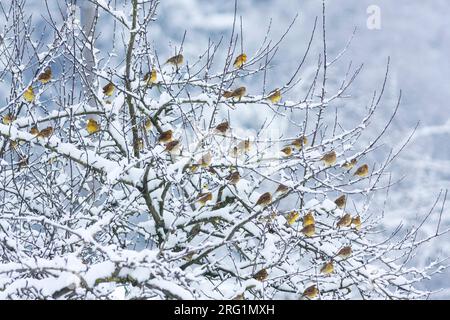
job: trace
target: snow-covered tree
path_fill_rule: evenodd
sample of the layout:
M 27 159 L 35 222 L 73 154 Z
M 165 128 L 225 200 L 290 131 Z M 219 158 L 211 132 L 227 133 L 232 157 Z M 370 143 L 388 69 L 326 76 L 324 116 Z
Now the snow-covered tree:
M 152 25 L 158 23 L 158 0 L 131 0 L 119 5 L 114 1 L 91 0 L 78 9 L 73 1 L 67 0 L 58 13 L 47 11 L 45 29 L 35 32 L 22 0 L 2 4 L 3 22 L 0 47 L 1 86 L 9 91 L 1 105 L 0 144 L 0 298 L 115 299 L 173 299 L 269 299 L 422 298 L 430 294 L 416 289 L 416 284 L 444 268 L 438 259 L 422 270 L 408 265 L 423 244 L 448 231 L 426 224 L 428 214 L 418 228 L 404 231 L 399 228 L 382 242 L 377 235 L 384 208 L 370 206 L 374 193 L 387 192 L 393 183 L 387 169 L 403 147 L 382 156 L 380 163 L 366 163 L 368 153 L 380 152 L 379 141 L 391 123 L 400 104 L 400 97 L 386 125 L 369 144 L 360 144 L 360 136 L 366 132 L 382 99 L 388 75 L 389 61 L 381 89 L 367 97 L 366 115 L 352 128 L 342 127 L 335 105 L 345 105 L 348 90 L 363 68 L 349 66 L 337 92 L 328 92 L 328 72 L 347 51 L 333 58 L 327 55 L 326 7 L 311 28 L 309 43 L 319 37 L 323 48 L 314 65 L 306 66 L 310 45 L 300 58 L 288 81 L 270 89 L 266 80 L 271 72 L 271 64 L 292 25 L 278 39 L 271 39 L 270 26 L 258 51 L 246 53 L 243 23 L 239 18 L 236 1 L 231 36 L 209 43 L 195 57 L 184 54 L 185 33 L 170 55 L 162 56 L 152 40 Z M 292 93 L 300 84 L 305 87 L 302 71 L 307 67 L 314 69 L 314 76 L 301 96 Z M 255 114 L 263 114 L 265 120 L 256 132 L 242 126 L 243 118 L 251 123 Z M 280 119 L 288 120 L 297 133 L 289 137 L 278 125 Z M 431 237 L 419 238 L 423 226 L 436 228 Z M 259 92 L 250 92 L 246 84 L 261 83 Z M 99 39 L 110 44 L 110 50 L 96 48 Z M 111 27 L 106 31 L 96 27 L 102 18 Z

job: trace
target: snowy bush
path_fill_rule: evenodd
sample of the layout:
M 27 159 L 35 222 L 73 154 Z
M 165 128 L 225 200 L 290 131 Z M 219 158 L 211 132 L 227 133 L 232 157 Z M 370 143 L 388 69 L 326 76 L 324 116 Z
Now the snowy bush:
M 2 5 L 3 24 L 0 44 L 1 86 L 7 94 L 1 103 L 0 146 L 0 298 L 7 299 L 267 299 L 424 298 L 430 293 L 418 290 L 416 284 L 444 268 L 438 259 L 421 271 L 408 264 L 423 244 L 448 231 L 436 226 L 432 237 L 417 237 L 428 216 L 417 229 L 403 231 L 400 227 L 389 237 L 379 242 L 379 224 L 384 208 L 370 207 L 374 192 L 387 192 L 392 183 L 387 168 L 401 150 L 394 150 L 378 163 L 366 163 L 366 154 L 379 151 L 379 142 L 398 110 L 400 98 L 383 130 L 366 146 L 358 140 L 369 126 L 383 95 L 388 71 L 380 91 L 369 95 L 366 116 L 352 128 L 341 127 L 335 106 L 348 100 L 347 90 L 363 68 L 350 66 L 337 92 L 327 92 L 328 71 L 341 57 L 327 57 L 325 9 L 312 28 L 310 42 L 319 36 L 323 43 L 323 52 L 316 58 L 315 76 L 301 97 L 291 91 L 305 81 L 301 76 L 310 49 L 303 53 L 288 82 L 268 89 L 265 81 L 278 48 L 291 26 L 280 38 L 271 40 L 269 29 L 258 52 L 244 52 L 242 21 L 236 12 L 230 36 L 200 49 L 197 57 L 183 55 L 184 36 L 171 55 L 161 56 L 152 40 L 152 25 L 158 23 L 158 0 L 129 1 L 117 6 L 106 0 L 86 1 L 80 9 L 67 0 L 57 12 L 47 11 L 45 30 L 36 32 L 21 0 Z M 97 27 L 103 18 L 112 29 L 111 52 L 95 48 L 104 31 Z M 265 122 L 256 132 L 238 125 L 245 116 L 250 123 L 254 114 L 264 114 Z M 298 134 L 288 137 L 277 124 L 279 118 L 288 119 Z M 248 90 L 247 83 L 262 83 L 258 92 Z

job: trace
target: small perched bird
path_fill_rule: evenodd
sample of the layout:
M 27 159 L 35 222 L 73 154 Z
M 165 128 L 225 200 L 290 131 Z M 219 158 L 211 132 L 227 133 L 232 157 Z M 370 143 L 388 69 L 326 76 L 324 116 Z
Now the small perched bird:
M 182 63 L 183 65 L 184 58 L 182 54 L 178 54 L 178 55 L 173 56 L 166 61 L 165 64 L 171 64 L 177 67 L 179 67 Z
M 207 202 L 212 200 L 213 196 L 212 197 L 212 193 L 208 192 L 204 193 L 200 193 L 197 198 L 197 202 L 202 206 L 206 205 Z
M 245 53 L 241 53 L 243 54 L 238 55 L 235 60 L 233 64 L 236 69 L 241 68 L 243 65 L 247 60 L 247 55 Z
M 157 77 L 157 73 L 155 69 L 152 69 L 152 70 L 145 74 L 143 80 L 148 84 L 146 85 L 151 85 L 155 83 L 156 83 Z
M 281 151 L 284 155 L 288 157 L 288 156 L 292 155 L 292 148 L 289 146 L 285 146 L 287 147 L 284 147 Z
M 359 231 L 361 228 L 361 219 L 359 215 L 354 217 L 353 216 L 351 223 L 352 224 L 354 225 L 355 229 Z
M 199 161 L 198 165 L 199 165 L 203 167 L 207 167 L 211 164 L 212 160 L 212 156 L 210 152 L 206 152 L 208 153 L 202 155 L 201 159 Z
M 369 169 L 368 165 L 366 164 L 365 164 L 361 166 L 355 171 L 354 175 L 361 177 L 366 177 L 368 175 Z
M 325 263 L 320 270 L 320 273 L 327 275 L 333 273 L 334 271 L 334 266 L 332 262 L 332 261 Z
M 46 128 L 41 130 L 40 131 L 37 135 L 37 137 L 47 138 L 51 136 L 52 135 L 54 130 L 53 127 L 50 126 Z
M 158 139 L 158 142 L 163 143 L 171 142 L 173 139 L 173 132 L 172 130 L 168 130 L 161 133 Z
M 306 236 L 309 237 L 311 237 L 315 235 L 315 224 L 310 224 L 302 228 L 301 232 Z
M 269 100 L 273 103 L 278 103 L 281 99 L 281 93 L 279 89 L 275 89 L 275 90 L 271 92 L 267 98 Z
M 343 164 L 342 165 L 343 168 L 350 170 L 356 165 L 357 161 L 357 159 L 352 159 L 352 160 L 348 162 L 348 161 Z
M 16 118 L 15 116 L 11 114 L 6 114 L 8 115 L 3 116 L 3 120 L 2 118 L 3 124 L 8 125 L 12 123 Z
M 253 278 L 259 281 L 263 281 L 267 279 L 268 275 L 268 273 L 266 269 L 264 268 L 262 269 L 256 273 L 254 274 Z
M 149 131 L 152 127 L 152 122 L 150 118 L 151 117 L 147 117 L 144 122 L 144 127 L 146 131 Z
M 171 141 L 166 144 L 165 145 L 165 151 L 169 152 L 171 154 L 176 154 L 180 151 L 181 147 L 181 144 L 179 140 L 175 140 Z
M 251 143 L 249 139 L 245 139 L 247 140 L 240 141 L 238 145 L 237 146 L 240 152 L 248 153 L 251 149 Z
M 275 192 L 275 193 L 282 194 L 280 195 L 287 193 L 289 191 L 289 187 L 287 187 L 287 186 L 283 184 L 279 184 Z
M 23 95 L 24 99 L 28 102 L 33 102 L 35 98 L 34 90 L 32 86 L 29 86 L 26 91 L 25 91 Z
M 38 76 L 38 80 L 43 84 L 44 84 L 48 83 L 51 79 L 52 75 L 52 71 L 50 67 L 48 66 L 43 70 L 45 71 Z
M 323 155 L 323 157 L 319 160 L 322 160 L 323 161 L 325 165 L 330 166 L 334 165 L 336 162 L 336 155 L 335 151 L 331 151 Z
M 352 253 L 352 248 L 349 246 L 347 246 L 342 248 L 338 251 L 337 256 L 342 257 L 340 258 L 345 259 L 349 257 Z
M 308 212 L 303 218 L 303 227 L 306 227 L 310 225 L 314 225 L 315 224 L 315 220 L 314 216 L 312 212 Z
M 343 195 L 339 197 L 333 202 L 337 205 L 337 207 L 342 209 L 346 204 L 346 197 L 347 196 Z
M 352 220 L 351 215 L 347 213 L 342 217 L 340 219 L 337 223 L 337 227 L 347 227 L 351 225 Z
M 246 87 L 242 86 L 243 87 L 239 87 L 234 90 L 230 92 L 228 91 L 224 91 L 223 96 L 226 98 L 237 98 L 240 100 L 246 93 Z
M 35 135 L 35 136 L 39 134 L 39 131 L 38 127 L 34 126 L 30 129 L 30 134 Z
M 228 175 L 226 179 L 227 179 L 229 184 L 232 185 L 236 185 L 240 180 L 240 175 L 239 171 L 234 171 Z
M 264 207 L 269 205 L 272 201 L 272 196 L 270 192 L 265 192 L 267 193 L 262 194 L 259 198 L 256 203 L 256 206 L 260 205 L 260 206 Z
M 215 130 L 217 133 L 224 134 L 229 130 L 229 125 L 228 121 L 225 121 L 219 124 L 215 127 Z
M 103 89 L 103 94 L 108 97 L 112 96 L 115 90 L 115 87 L 113 83 L 110 82 L 104 86 Z
M 91 134 L 95 133 L 99 131 L 100 127 L 98 123 L 95 119 L 89 118 L 88 120 L 87 118 L 86 130 L 87 130 L 89 134 Z
M 291 225 L 293 225 L 298 219 L 300 215 L 296 210 L 292 211 L 288 214 L 286 219 L 288 224 Z
M 293 146 L 297 149 L 300 150 L 304 147 L 303 146 L 307 145 L 308 141 L 306 137 L 304 136 L 300 136 L 300 137 L 294 140 L 291 144 Z
M 312 285 L 304 290 L 303 295 L 309 299 L 314 299 L 319 293 L 319 291 L 316 285 Z

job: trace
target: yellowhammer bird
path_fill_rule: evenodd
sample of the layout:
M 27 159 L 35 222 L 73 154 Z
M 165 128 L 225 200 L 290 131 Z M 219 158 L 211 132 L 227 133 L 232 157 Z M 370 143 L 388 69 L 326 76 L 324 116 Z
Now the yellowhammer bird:
M 35 136 L 39 134 L 39 129 L 35 126 L 33 126 L 30 130 L 30 134 L 35 135 Z
M 208 192 L 206 193 L 200 193 L 197 198 L 197 202 L 200 203 L 201 206 L 204 206 L 207 202 L 212 200 L 213 198 L 212 193 Z
M 226 98 L 237 98 L 240 100 L 246 93 L 246 87 L 242 86 L 243 87 L 239 87 L 234 90 L 230 92 L 228 91 L 224 91 L 223 96 Z
M 342 217 L 340 219 L 337 223 L 337 227 L 347 227 L 351 225 L 352 220 L 351 215 L 347 213 Z
M 262 269 L 256 273 L 254 274 L 253 278 L 259 281 L 263 281 L 267 279 L 268 275 L 268 273 L 266 269 L 264 268 Z
M 315 235 L 315 224 L 310 224 L 302 228 L 301 232 L 306 236 L 309 237 L 311 237 Z
M 333 202 L 337 205 L 337 207 L 342 209 L 346 204 L 346 197 L 347 196 L 343 195 L 339 197 Z
M 23 95 L 24 99 L 28 102 L 33 102 L 35 98 L 34 90 L 32 86 L 29 86 L 26 91 L 25 91 Z
M 158 142 L 163 143 L 171 142 L 173 139 L 173 132 L 172 130 L 168 130 L 161 133 L 158 139 Z
M 11 114 L 6 114 L 8 115 L 3 116 L 3 120 L 2 118 L 3 124 L 8 125 L 12 123 L 16 118 L 15 116 Z
M 289 146 L 284 147 L 281 151 L 287 158 L 289 156 L 292 155 L 292 148 Z
M 336 155 L 335 151 L 331 151 L 323 155 L 324 156 L 320 159 L 326 164 L 324 165 L 330 166 L 334 165 L 336 162 Z
M 345 259 L 349 257 L 352 253 L 352 249 L 351 246 L 345 246 L 338 251 L 337 256 L 338 256 L 343 259 Z
M 156 83 L 157 77 L 157 73 L 155 69 L 152 69 L 152 70 L 144 75 L 144 79 L 143 80 L 148 84 L 146 85 L 151 85 L 155 83 Z
M 291 144 L 293 146 L 297 149 L 300 150 L 304 147 L 302 146 L 306 146 L 308 142 L 307 138 L 304 136 L 302 136 L 294 140 Z
M 52 135 L 54 130 L 53 127 L 50 126 L 46 128 L 41 130 L 40 131 L 37 135 L 37 137 L 47 138 L 51 136 Z
M 275 193 L 282 194 L 280 195 L 287 193 L 289 191 L 289 187 L 287 187 L 287 186 L 283 184 L 279 184 L 275 192 Z
M 312 285 L 304 290 L 303 295 L 309 299 L 314 299 L 319 293 L 319 291 L 316 285 Z
M 48 83 L 51 79 L 52 75 L 52 71 L 50 67 L 48 66 L 43 70 L 45 71 L 38 76 L 38 80 L 43 84 L 44 84 Z
M 357 161 L 356 159 L 352 159 L 352 160 L 348 162 L 348 161 L 343 164 L 342 167 L 349 170 L 353 168 L 356 165 Z
M 352 218 L 352 222 L 350 222 L 354 225 L 355 229 L 359 231 L 361 228 L 361 219 L 359 215 L 357 216 Z
M 256 203 L 256 206 L 260 205 L 260 206 L 264 207 L 269 205 L 272 201 L 272 196 L 270 192 L 265 192 L 267 193 L 262 194 L 259 198 Z
M 354 175 L 361 177 L 366 177 L 368 175 L 369 169 L 368 165 L 366 164 L 365 164 L 361 166 L 355 171 Z
M 103 89 L 103 94 L 108 97 L 112 96 L 115 90 L 115 87 L 113 83 L 110 82 L 104 86 Z
M 182 54 L 178 54 L 178 55 L 173 56 L 166 61 L 165 64 L 171 64 L 177 67 L 179 67 L 182 63 L 183 65 L 184 58 Z
M 238 171 L 234 171 L 228 175 L 226 179 L 227 179 L 229 184 L 232 185 L 236 185 L 240 180 L 240 173 Z
M 315 220 L 314 216 L 312 212 L 308 212 L 303 218 L 303 227 L 310 226 L 308 225 L 313 225 L 315 224 Z
M 89 134 L 91 134 L 95 133 L 99 131 L 100 127 L 98 123 L 95 119 L 89 118 L 88 120 L 87 118 L 86 130 L 87 130 Z
M 293 225 L 298 219 L 300 215 L 296 210 L 292 211 L 288 214 L 286 219 L 288 224 L 291 225 Z
M 241 53 L 243 54 L 238 55 L 235 60 L 233 64 L 235 68 L 241 68 L 246 61 L 247 61 L 247 55 L 245 53 Z
M 151 117 L 147 117 L 144 122 L 144 127 L 146 131 L 149 131 L 152 127 L 152 122 L 150 118 Z
M 326 275 L 330 274 L 334 272 L 334 266 L 332 262 L 332 261 L 325 263 L 320 270 L 321 273 Z
M 221 134 L 225 134 L 229 129 L 229 125 L 228 121 L 225 121 L 221 123 L 215 127 L 215 131 Z
M 170 142 L 169 141 L 166 145 L 165 143 L 165 151 L 169 152 L 171 154 L 176 154 L 180 151 L 181 147 L 181 144 L 179 140 L 174 140 Z
M 279 89 L 275 89 L 275 90 L 271 92 L 267 98 L 269 100 L 273 103 L 278 103 L 281 99 L 281 93 Z

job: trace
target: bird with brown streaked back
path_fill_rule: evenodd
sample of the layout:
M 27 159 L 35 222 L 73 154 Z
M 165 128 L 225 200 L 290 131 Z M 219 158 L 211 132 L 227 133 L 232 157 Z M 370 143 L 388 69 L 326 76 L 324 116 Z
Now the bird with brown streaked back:
M 38 81 L 39 81 L 43 84 L 45 84 L 49 82 L 51 80 L 52 76 L 52 71 L 50 66 L 48 66 L 43 70 L 45 71 L 38 76 Z
M 35 136 L 39 134 L 39 130 L 37 126 L 33 126 L 30 130 L 30 134 L 34 135 Z
M 111 82 L 110 82 L 104 86 L 103 89 L 103 94 L 108 97 L 111 97 L 113 94 L 115 90 L 115 87 L 113 83 Z
M 346 197 L 347 196 L 343 195 L 339 197 L 333 202 L 337 205 L 337 207 L 342 209 L 346 204 Z
M 291 144 L 293 146 L 297 149 L 300 150 L 304 147 L 302 146 L 306 146 L 308 142 L 308 139 L 304 136 L 300 136 L 300 137 L 294 140 Z
M 184 62 L 184 58 L 182 54 L 178 54 L 176 55 L 171 57 L 164 63 L 167 64 L 171 64 L 177 67 L 179 67 Z
M 235 60 L 233 64 L 233 66 L 237 69 L 241 68 L 247 60 L 247 55 L 245 53 L 241 53 L 243 54 L 238 55 Z
M 229 125 L 228 121 L 225 121 L 219 124 L 215 127 L 215 130 L 217 133 L 224 134 L 229 130 Z
M 345 259 L 349 257 L 352 253 L 352 249 L 351 246 L 346 246 L 342 248 L 341 248 L 336 255 L 343 259 Z
M 197 198 L 197 202 L 201 204 L 201 206 L 207 205 L 206 204 L 207 202 L 212 200 L 213 198 L 212 194 L 211 192 L 207 192 L 205 193 L 200 193 Z
M 54 131 L 53 127 L 50 126 L 40 131 L 37 135 L 37 137 L 47 138 L 51 136 L 52 135 Z
M 358 232 L 361 228 L 361 219 L 359 215 L 357 216 L 352 218 L 351 224 L 354 225 L 355 228 Z
M 4 116 L 3 117 L 2 122 L 3 120 L 3 124 L 7 125 L 11 124 L 15 119 L 16 121 L 16 117 L 12 114 L 9 113 Z
M 165 131 L 161 133 L 158 139 L 158 142 L 163 143 L 167 143 L 172 141 L 173 139 L 173 131 L 169 129 L 170 130 Z
M 346 169 L 350 170 L 356 165 L 357 161 L 357 159 L 356 158 L 346 162 L 340 166 Z
M 310 224 L 306 226 L 300 231 L 306 236 L 309 237 L 311 237 L 315 235 L 315 224 Z
M 231 185 L 235 185 L 239 182 L 241 177 L 239 171 L 234 171 L 228 175 L 226 179 L 227 179 L 229 184 Z
M 310 286 L 304 290 L 303 295 L 309 299 L 314 299 L 319 293 L 319 291 L 316 285 L 312 285 Z
M 331 151 L 325 154 L 324 154 L 320 160 L 322 160 L 326 166 L 331 166 L 335 164 L 336 162 L 336 155 L 335 151 Z
M 259 281 L 263 281 L 267 279 L 268 275 L 268 273 L 266 269 L 264 268 L 262 269 L 256 273 L 254 274 L 253 278 Z
M 351 215 L 347 213 L 342 217 L 341 217 L 337 223 L 337 226 L 338 228 L 343 227 L 347 227 L 351 225 L 352 220 Z
M 283 156 L 288 157 L 292 155 L 292 148 L 290 146 L 286 146 L 280 151 L 285 155 Z
M 179 152 L 181 148 L 181 144 L 179 140 L 174 140 L 172 141 L 171 141 L 166 144 L 165 145 L 165 149 L 164 151 L 168 152 L 171 154 L 175 154 Z
M 367 176 L 369 172 L 369 168 L 367 164 L 365 164 L 361 166 L 355 171 L 354 175 L 361 177 L 365 177 Z
M 282 194 L 280 195 L 287 193 L 289 191 L 289 187 L 283 184 L 279 184 L 275 192 L 275 193 Z
M 272 201 L 272 196 L 270 192 L 265 192 L 267 193 L 262 194 L 257 201 L 255 205 L 257 206 L 259 205 L 263 207 L 268 206 Z
M 237 98 L 240 100 L 246 93 L 246 87 L 242 86 L 243 87 L 239 87 L 234 90 L 230 92 L 228 91 L 224 91 L 223 96 L 226 98 Z

